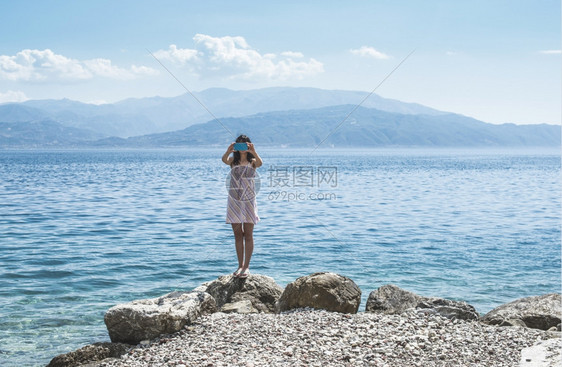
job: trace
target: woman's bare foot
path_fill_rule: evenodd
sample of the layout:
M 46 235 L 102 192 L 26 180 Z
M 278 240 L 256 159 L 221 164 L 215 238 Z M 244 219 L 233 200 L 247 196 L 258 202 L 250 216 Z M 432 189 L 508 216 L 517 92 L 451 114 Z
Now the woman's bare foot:
M 243 268 L 241 272 L 238 275 L 239 278 L 247 278 L 250 273 L 249 268 Z
M 239 276 L 243 269 L 242 267 L 239 267 L 233 274 L 234 277 L 239 277 Z

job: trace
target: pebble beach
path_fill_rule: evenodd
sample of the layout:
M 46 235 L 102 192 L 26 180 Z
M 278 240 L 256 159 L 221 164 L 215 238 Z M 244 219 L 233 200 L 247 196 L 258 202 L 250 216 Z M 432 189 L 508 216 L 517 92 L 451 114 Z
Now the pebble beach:
M 107 359 L 96 365 L 105 367 L 176 366 L 205 366 L 209 367 L 234 366 L 410 366 L 430 367 L 435 366 L 520 366 L 521 350 L 557 334 L 527 328 L 490 326 L 476 321 L 451 320 L 435 315 L 412 310 L 399 315 L 392 315 L 369 313 L 346 314 L 306 308 L 275 314 L 258 313 L 254 314 L 216 313 L 203 316 L 177 333 L 142 342 L 119 359 Z

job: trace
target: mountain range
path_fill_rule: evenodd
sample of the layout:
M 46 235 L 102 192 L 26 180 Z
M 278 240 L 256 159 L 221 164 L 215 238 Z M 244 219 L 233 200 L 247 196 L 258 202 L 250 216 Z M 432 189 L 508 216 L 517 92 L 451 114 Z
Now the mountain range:
M 556 146 L 560 144 L 560 127 L 552 125 L 526 125 L 520 126 L 512 124 L 495 125 L 486 123 L 470 118 L 454 114 L 436 115 L 407 115 L 360 107 L 346 120 L 346 116 L 356 107 L 350 104 L 305 110 L 276 111 L 237 118 L 225 118 L 191 126 L 183 130 L 121 139 L 104 139 L 95 143 L 101 146 L 120 146 L 139 147 L 143 146 L 166 147 L 197 145 L 216 146 L 223 146 L 233 141 L 236 136 L 245 133 L 261 145 L 272 146 L 304 147 L 358 146 L 362 147 L 399 146 L 460 146 L 464 147 L 479 146 Z
M 368 92 L 352 91 L 326 90 L 312 88 L 277 88 L 235 91 L 219 88 L 212 88 L 193 94 L 197 99 L 187 93 L 176 97 L 131 98 L 112 104 L 93 105 L 67 99 L 57 100 L 32 100 L 20 103 L 0 104 L 0 122 L 17 122 L 46 119 L 57 121 L 66 126 L 89 129 L 107 136 L 126 137 L 178 130 L 197 123 L 203 123 L 212 118 L 206 108 L 216 117 L 240 117 L 264 112 L 299 109 L 307 109 L 346 104 L 357 104 L 367 96 Z M 441 112 L 421 105 L 383 98 L 374 94 L 364 101 L 363 106 L 391 112 L 407 114 L 441 114 Z M 204 107 L 197 100 L 201 101 Z
M 324 90 L 311 88 L 271 88 L 242 91 L 213 88 L 195 94 L 195 98 L 188 94 L 170 98 L 158 97 L 125 100 L 112 104 L 95 105 L 68 100 L 33 100 L 20 103 L 0 104 L 0 148 L 21 147 L 148 147 L 206 145 L 224 145 L 241 133 L 245 133 L 261 145 L 280 146 L 386 146 L 560 146 L 560 125 L 540 125 L 490 124 L 465 116 L 436 110 L 418 104 L 401 102 L 365 92 Z M 367 97 L 360 107 L 354 108 Z M 217 119 L 212 118 L 206 107 Z

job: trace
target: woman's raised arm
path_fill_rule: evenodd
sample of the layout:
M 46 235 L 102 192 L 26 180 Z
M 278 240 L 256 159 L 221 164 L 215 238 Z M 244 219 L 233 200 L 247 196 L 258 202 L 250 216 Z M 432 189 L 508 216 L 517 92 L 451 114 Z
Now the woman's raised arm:
M 233 152 L 235 143 L 231 143 L 226 152 L 223 154 L 222 159 L 223 162 L 228 165 L 231 165 L 233 158 L 229 155 Z
M 255 158 L 254 164 L 254 168 L 258 168 L 258 167 L 262 166 L 263 162 L 261 158 L 257 152 L 256 151 L 253 143 L 247 143 L 248 145 L 248 149 Z

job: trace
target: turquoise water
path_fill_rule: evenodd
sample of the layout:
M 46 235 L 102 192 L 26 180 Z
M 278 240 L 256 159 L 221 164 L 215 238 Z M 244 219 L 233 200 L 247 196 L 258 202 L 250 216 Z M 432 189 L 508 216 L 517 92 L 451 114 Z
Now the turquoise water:
M 317 271 L 332 271 L 351 277 L 363 290 L 362 310 L 369 292 L 389 282 L 420 294 L 468 301 L 483 314 L 498 305 L 520 297 L 560 291 L 561 200 L 559 151 L 517 150 L 321 150 L 311 154 L 309 150 L 266 149 L 260 152 L 265 163 L 260 169 L 261 187 L 257 197 L 261 222 L 256 225 L 252 272 L 270 275 L 283 286 L 297 277 Z M 176 289 L 187 290 L 237 268 L 231 228 L 224 223 L 227 193 L 225 183 L 229 169 L 219 161 L 223 150 L 201 150 L 95 151 L 0 151 L 0 360 L 2 365 L 45 365 L 53 356 L 96 341 L 109 340 L 103 322 L 104 312 L 113 305 L 135 299 L 158 296 Z

